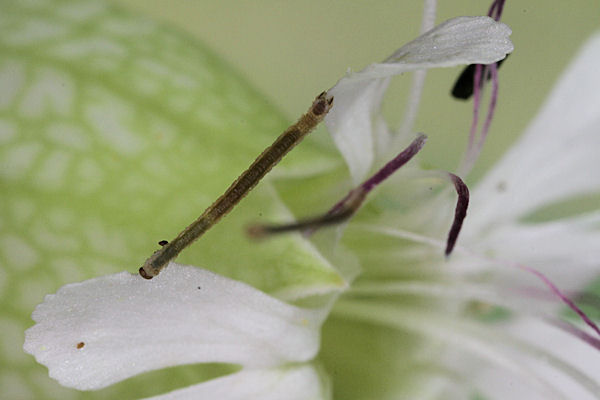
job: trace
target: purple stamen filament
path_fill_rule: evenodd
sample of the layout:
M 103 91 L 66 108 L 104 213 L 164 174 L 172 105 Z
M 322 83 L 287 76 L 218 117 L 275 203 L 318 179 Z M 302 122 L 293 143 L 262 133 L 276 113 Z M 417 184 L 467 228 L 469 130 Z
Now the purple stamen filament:
M 497 263 L 498 263 L 522 270 L 535 276 L 548 288 L 549 288 L 552 294 L 557 297 L 567 306 L 579 316 L 584 322 L 587 325 L 600 337 L 600 329 L 597 324 L 593 322 L 589 316 L 572 300 L 565 294 L 544 274 L 540 271 L 534 268 L 518 263 L 511 262 L 503 260 L 492 260 Z M 487 260 L 487 257 L 483 257 L 471 252 L 467 252 L 472 255 Z
M 475 135 L 476 135 L 479 118 L 479 112 L 481 91 L 481 87 L 482 65 L 479 64 L 475 66 L 473 93 L 473 115 L 472 122 L 469 134 L 469 139 L 467 153 L 466 158 L 469 159 L 475 142 Z
M 498 94 L 498 87 L 499 89 L 497 70 L 497 63 L 493 63 L 488 66 L 486 66 L 484 75 L 488 75 L 488 70 L 492 77 L 492 90 L 490 98 L 490 103 L 488 108 L 488 112 L 481 133 L 480 138 L 475 151 L 477 155 L 480 153 L 489 131 L 494 114 L 497 102 Z
M 598 350 L 600 350 L 600 339 L 597 338 L 591 335 L 579 328 L 565 321 L 561 320 L 551 319 L 547 319 L 549 323 L 564 331 L 577 337 L 592 346 Z
M 407 148 L 390 161 L 369 179 L 362 183 L 359 187 L 362 190 L 366 193 L 368 193 L 374 188 L 392 175 L 396 171 L 404 165 L 416 155 L 421 150 L 424 145 L 426 140 L 426 135 L 420 134 Z
M 493 18 L 497 21 L 499 21 L 502 15 L 503 9 L 505 2 L 505 0 L 494 0 L 488 12 L 488 16 Z
M 463 163 L 460 169 L 461 174 L 467 174 L 471 169 L 480 154 L 490 128 L 497 102 L 499 83 L 498 85 L 497 63 L 493 63 L 486 66 L 479 64 L 475 66 L 475 71 L 473 79 L 473 116 L 470 129 L 467 149 Z M 479 121 L 479 113 L 482 95 L 482 90 L 488 74 L 491 74 L 492 82 L 492 91 L 486 119 L 480 133 L 479 140 L 475 144 L 475 138 Z M 492 4 L 488 12 L 488 16 L 495 19 L 498 22 L 501 18 L 505 0 L 495 0 Z
M 482 148 L 489 130 L 497 102 L 498 90 L 497 62 L 486 66 L 485 72 L 481 74 L 482 66 L 477 64 L 474 79 L 474 115 L 469 138 L 469 142 L 466 159 L 467 167 L 467 171 L 471 168 Z M 551 291 L 555 295 L 572 310 L 580 316 L 580 318 L 600 336 L 600 328 L 589 318 L 585 312 L 581 309 L 568 297 L 551 281 L 544 274 L 537 270 L 521 264 L 515 265 L 520 269 L 528 272 L 539 278 Z M 480 89 L 488 72 L 488 67 L 492 77 L 492 90 L 488 112 L 476 148 L 474 148 L 474 138 L 478 120 L 479 110 L 479 106 L 481 98 Z M 494 0 L 487 15 L 499 22 L 502 15 L 505 0 Z M 576 327 L 571 327 L 571 332 Z M 598 342 L 594 343 L 598 348 Z
M 278 225 L 256 225 L 252 226 L 248 229 L 248 233 L 254 237 L 261 237 L 269 234 L 301 230 L 305 230 L 305 235 L 309 235 L 316 229 L 323 226 L 342 222 L 350 217 L 357 211 L 369 192 L 371 191 L 409 161 L 421 150 L 425 143 L 426 139 L 426 135 L 420 134 L 409 146 L 390 161 L 370 178 L 354 189 L 349 192 L 345 197 L 334 205 L 328 212 L 321 216 L 307 219 L 290 224 Z
M 572 310 L 579 315 L 582 320 L 597 333 L 600 338 L 600 329 L 587 315 L 584 311 L 580 308 L 568 297 L 548 278 L 541 272 L 533 268 L 520 264 L 516 264 L 516 267 L 520 269 L 536 276 L 564 303 Z
M 387 179 L 396 171 L 413 158 L 424 146 L 426 139 L 426 135 L 420 134 L 410 145 L 371 177 L 347 194 L 343 199 L 338 202 L 325 214 L 293 223 L 280 225 L 254 225 L 247 230 L 251 237 L 261 237 L 270 234 L 304 230 L 304 234 L 308 236 L 321 227 L 342 222 L 351 217 L 360 207 L 366 197 L 374 188 Z M 469 192 L 467 187 L 458 176 L 448 173 L 448 176 L 454 184 L 458 197 L 453 224 L 449 232 L 445 253 L 446 257 L 452 252 L 462 226 L 466 213 L 469 201 Z

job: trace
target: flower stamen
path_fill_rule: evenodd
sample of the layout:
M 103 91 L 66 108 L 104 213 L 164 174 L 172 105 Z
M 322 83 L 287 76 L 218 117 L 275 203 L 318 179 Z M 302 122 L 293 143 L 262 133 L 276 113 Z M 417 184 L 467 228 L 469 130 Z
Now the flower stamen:
M 572 310 L 590 327 L 600 336 L 600 329 L 597 324 L 593 322 L 585 312 L 579 307 L 566 295 L 547 277 L 541 272 L 536 269 L 527 266 L 522 264 L 513 264 L 518 268 L 531 274 L 537 277 L 565 304 Z
M 497 70 L 501 63 L 501 61 L 486 65 L 478 64 L 468 66 L 459 77 L 452 91 L 453 96 L 460 98 L 467 99 L 473 93 L 473 116 L 469 134 L 467 149 L 465 156 L 459 169 L 461 175 L 467 174 L 473 167 L 480 154 L 490 128 L 497 102 L 498 94 L 498 77 Z M 491 78 L 492 82 L 492 90 L 486 118 L 479 135 L 479 140 L 475 140 L 477 129 L 479 122 L 479 114 L 482 96 L 482 92 L 485 81 Z M 501 18 L 505 0 L 494 0 L 488 12 L 488 16 L 497 21 Z M 464 83 L 472 73 L 473 77 L 472 85 Z
M 461 178 L 454 174 L 448 173 L 449 176 L 453 183 L 458 196 L 453 223 L 449 232 L 446 244 L 445 255 L 449 256 L 455 245 L 464 220 L 465 219 L 469 202 L 469 192 L 468 188 Z
M 249 227 L 247 231 L 251 237 L 258 238 L 271 234 L 302 230 L 309 230 L 304 234 L 309 235 L 315 230 L 321 227 L 333 224 L 341 223 L 351 217 L 360 207 L 367 195 L 371 191 L 409 161 L 421 150 L 425 143 L 427 137 L 421 133 L 409 146 L 390 161 L 370 178 L 354 189 L 349 192 L 346 196 L 332 207 L 329 211 L 322 215 L 312 218 L 305 219 L 294 223 L 278 225 L 254 225 Z
M 262 238 L 269 235 L 303 230 L 306 236 L 312 234 L 315 230 L 325 226 L 341 223 L 345 221 L 355 214 L 371 191 L 414 157 L 424 146 L 427 137 L 421 133 L 411 144 L 372 176 L 350 192 L 327 212 L 322 215 L 287 224 L 268 225 L 264 224 L 251 225 L 247 230 L 248 235 L 254 238 Z M 453 183 L 458 196 L 454 219 L 446 241 L 445 255 L 449 256 L 455 245 L 467 212 L 469 201 L 469 191 L 467 186 L 457 175 L 450 173 L 445 173 Z

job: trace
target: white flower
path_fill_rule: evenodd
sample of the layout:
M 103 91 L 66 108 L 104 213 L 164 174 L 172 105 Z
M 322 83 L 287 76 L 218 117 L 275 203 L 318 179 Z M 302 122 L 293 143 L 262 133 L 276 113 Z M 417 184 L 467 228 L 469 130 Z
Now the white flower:
M 242 369 L 236 373 L 167 394 L 157 398 L 229 398 L 292 399 L 327 398 L 331 396 L 326 373 L 311 363 L 319 349 L 321 325 L 341 287 L 323 286 L 296 294 L 295 299 L 309 302 L 311 308 L 293 306 L 271 297 L 249 286 L 197 268 L 172 263 L 157 277 L 148 282 L 135 274 L 121 273 L 65 286 L 54 295 L 49 295 L 33 314 L 36 325 L 27 331 L 24 349 L 50 369 L 50 375 L 64 385 L 84 390 L 97 389 L 146 371 L 182 364 L 205 362 L 220 362 L 240 365 Z M 349 139 L 352 145 L 341 151 L 352 167 L 356 162 L 361 166 L 353 172 L 355 177 L 366 172 L 375 158 L 369 121 L 377 110 L 389 76 L 410 70 L 473 63 L 488 63 L 502 58 L 513 49 L 508 37 L 511 29 L 486 17 L 462 17 L 448 21 L 397 51 L 383 64 L 376 64 L 339 82 L 333 89 L 337 102 L 328 122 L 336 138 L 350 119 L 358 124 Z M 363 153 L 355 151 L 363 145 Z M 319 294 L 317 299 L 307 297 Z
M 203 396 L 215 398 L 281 398 L 281 392 L 292 399 L 323 396 L 318 374 L 310 365 L 292 365 L 311 360 L 319 349 L 319 328 L 326 314 L 324 310 L 313 311 L 298 308 L 279 301 L 247 285 L 198 268 L 173 264 L 151 282 L 126 272 L 64 286 L 54 295 L 49 295 L 32 316 L 38 323 L 27 331 L 25 350 L 35 355 L 39 362 L 48 366 L 51 376 L 63 385 L 83 390 L 97 389 L 147 371 L 183 364 L 218 362 L 244 365 L 244 370 L 213 382 L 185 389 L 182 393 L 171 393 L 168 398 Z
M 397 345 L 419 335 L 440 346 L 430 345 L 427 350 L 404 347 L 403 362 L 414 366 L 416 372 L 404 372 L 404 387 L 387 392 L 414 395 L 410 382 L 417 382 L 416 393 L 443 398 L 464 398 L 477 395 L 494 399 L 519 398 L 536 399 L 561 398 L 596 399 L 600 390 L 600 332 L 596 324 L 584 316 L 572 325 L 561 320 L 560 316 L 570 299 L 564 293 L 577 297 L 600 275 L 600 215 L 597 209 L 556 218 L 547 216 L 552 207 L 599 193 L 600 185 L 598 149 L 600 144 L 600 77 L 596 71 L 600 61 L 600 34 L 595 34 L 583 48 L 520 140 L 472 191 L 469 215 L 454 254 L 446 264 L 441 257 L 445 244 L 442 233 L 450 218 L 448 192 L 432 198 L 430 194 L 416 193 L 411 183 L 420 182 L 426 189 L 433 181 L 412 172 L 397 178 L 380 189 L 363 223 L 349 224 L 342 243 L 366 246 L 361 257 L 363 272 L 332 310 L 331 316 L 339 321 L 361 321 L 365 324 L 391 330 L 404 337 Z M 424 203 L 407 212 L 402 195 Z M 369 337 L 374 330 L 361 334 L 366 347 L 376 347 Z M 331 357 L 328 368 L 336 368 L 335 357 Z M 333 340 L 325 334 L 324 347 Z M 369 358 L 363 355 L 363 364 L 369 366 Z M 390 243 L 393 237 L 397 240 L 395 249 Z M 428 389 L 417 386 L 432 382 Z
M 513 46 L 508 37 L 512 32 L 505 24 L 495 23 L 490 17 L 460 17 L 446 21 L 398 50 L 382 63 L 371 65 L 361 71 L 341 79 L 329 92 L 335 97 L 336 105 L 326 118 L 326 123 L 336 143 L 347 163 L 355 183 L 365 178 L 375 158 L 376 146 L 384 149 L 389 140 L 390 133 L 381 118 L 373 118 L 379 109 L 391 76 L 424 68 L 439 67 L 449 67 L 464 64 L 487 64 L 497 61 L 513 50 Z

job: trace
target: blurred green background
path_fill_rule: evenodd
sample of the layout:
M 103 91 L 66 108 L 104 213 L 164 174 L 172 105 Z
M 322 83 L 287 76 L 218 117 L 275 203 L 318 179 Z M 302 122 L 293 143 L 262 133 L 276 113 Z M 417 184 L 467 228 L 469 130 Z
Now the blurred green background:
M 230 64 L 291 121 L 304 112 L 316 94 L 330 87 L 350 68 L 358 70 L 370 63 L 384 59 L 399 46 L 419 35 L 422 4 L 417 1 L 269 1 L 116 0 L 112 1 L 131 11 L 167 23 L 205 43 Z M 473 182 L 495 161 L 523 130 L 534 115 L 563 69 L 589 34 L 599 27 L 600 3 L 596 0 L 508 1 L 502 21 L 512 26 L 515 52 L 500 71 L 500 98 L 495 120 L 479 164 L 471 178 Z M 19 287 L 29 289 L 17 298 L 5 299 L 14 284 L 6 271 L 0 271 L 0 289 L 5 300 L 22 304 L 33 303 L 27 312 L 19 305 L 11 315 L 4 308 L 0 313 L 2 334 L 0 386 L 0 399 L 40 398 L 40 393 L 47 393 L 48 398 L 111 398 L 127 392 L 127 382 L 116 388 L 88 395 L 61 388 L 47 377 L 47 369 L 34 363 L 33 358 L 22 353 L 23 327 L 35 303 L 40 301 L 51 287 L 55 288 L 71 281 L 93 276 L 89 269 L 84 272 L 68 269 L 50 272 Z M 464 150 L 471 117 L 471 103 L 450 100 L 448 93 L 461 68 L 429 71 L 416 128 L 431 137 L 421 156 L 425 163 L 440 169 L 454 170 Z M 481 15 L 487 11 L 490 2 L 478 0 L 440 1 L 436 22 L 460 15 Z M 396 79 L 385 110 L 390 121 L 397 123 L 404 114 L 404 102 L 410 86 L 410 74 Z M 193 367 L 183 367 L 175 371 L 184 383 L 191 384 L 197 379 Z M 99 265 L 95 273 L 114 273 L 116 267 Z M 28 390 L 26 385 L 37 385 L 36 390 Z M 150 383 L 153 377 L 135 382 Z M 216 376 L 222 371 L 215 366 Z

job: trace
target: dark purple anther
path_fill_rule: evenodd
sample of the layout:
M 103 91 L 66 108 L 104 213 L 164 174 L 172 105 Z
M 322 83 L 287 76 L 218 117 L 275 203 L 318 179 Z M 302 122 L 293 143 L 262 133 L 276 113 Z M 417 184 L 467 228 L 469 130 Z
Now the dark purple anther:
M 449 176 L 453 183 L 458 196 L 453 223 L 449 232 L 445 251 L 445 255 L 449 256 L 455 245 L 466 215 L 469 202 L 469 190 L 465 183 L 456 175 L 449 173 Z
M 454 85 L 451 92 L 452 97 L 462 100 L 468 100 L 473 95 L 474 91 L 475 72 L 476 64 L 470 64 L 461 72 Z M 479 79 L 479 89 L 481 89 L 485 81 L 492 79 L 492 72 L 485 74 L 485 79 Z M 509 56 L 508 54 L 505 58 L 496 63 L 497 70 Z

